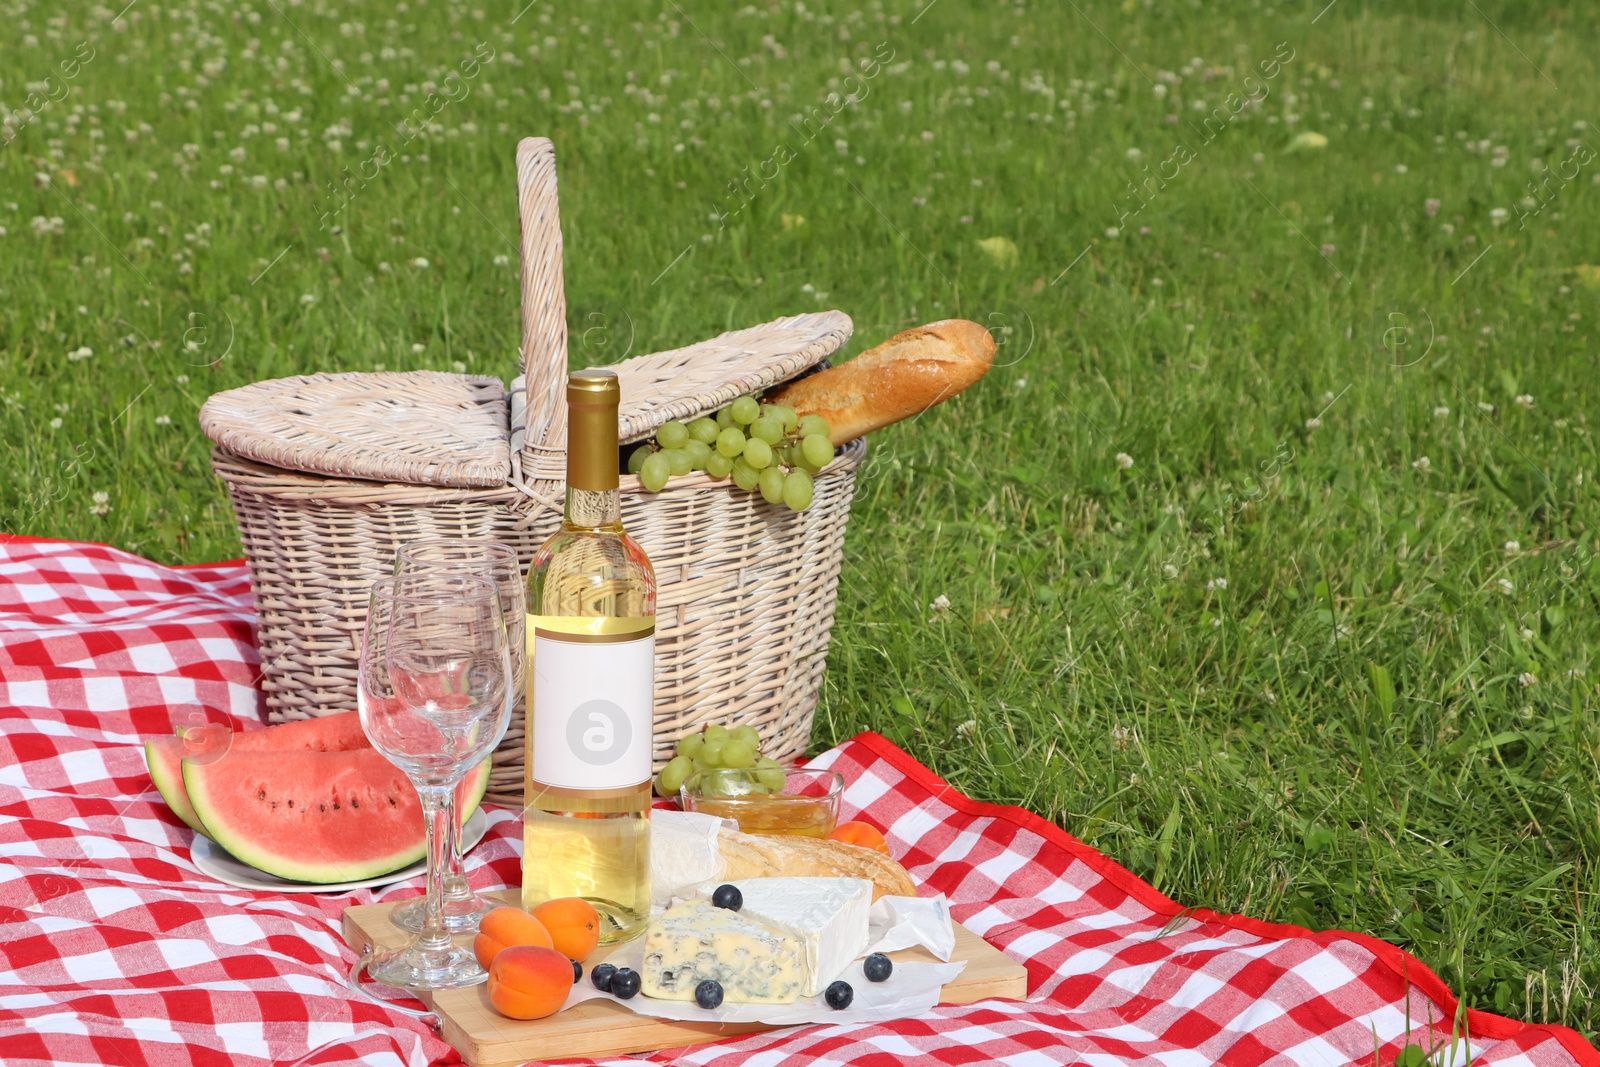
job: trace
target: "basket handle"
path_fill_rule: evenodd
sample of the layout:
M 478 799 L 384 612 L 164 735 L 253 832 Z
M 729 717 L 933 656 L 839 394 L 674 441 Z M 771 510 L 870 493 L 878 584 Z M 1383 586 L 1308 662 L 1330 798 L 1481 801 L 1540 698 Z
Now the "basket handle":
M 525 452 L 564 452 L 566 413 L 564 386 L 567 375 L 567 328 L 563 276 L 563 242 L 560 226 L 554 144 L 546 137 L 523 138 L 516 149 L 521 261 L 521 364 L 525 376 L 527 407 Z

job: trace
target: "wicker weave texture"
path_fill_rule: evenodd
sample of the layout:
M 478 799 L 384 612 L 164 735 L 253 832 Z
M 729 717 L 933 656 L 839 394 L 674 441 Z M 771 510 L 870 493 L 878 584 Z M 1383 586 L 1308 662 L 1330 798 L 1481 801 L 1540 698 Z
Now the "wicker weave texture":
M 845 527 L 864 441 L 848 446 L 817 478 L 813 505 L 797 514 L 700 475 L 675 480 L 667 492 L 649 495 L 632 475 L 623 478 L 623 521 L 653 560 L 658 581 L 655 710 L 655 766 L 663 765 L 680 737 L 710 722 L 750 722 L 761 734 L 764 751 L 781 760 L 802 755 L 807 744 L 832 624 Z M 215 449 L 212 458 L 238 519 L 257 599 L 263 692 L 273 721 L 302 719 L 355 707 L 356 655 L 371 582 L 392 573 L 393 554 L 405 543 L 419 538 L 468 537 L 500 540 L 516 548 L 525 570 L 535 550 L 559 524 L 560 516 L 507 486 L 496 492 L 343 481 L 267 467 Z M 525 723 L 520 705 L 494 759 L 489 794 L 499 803 L 522 803 Z
M 231 452 L 273 466 L 345 477 L 464 487 L 496 487 L 504 485 L 510 473 L 510 453 L 506 432 L 508 417 L 504 385 L 498 379 L 424 371 L 309 375 L 261 382 L 213 395 L 200 410 L 199 421 L 208 437 Z

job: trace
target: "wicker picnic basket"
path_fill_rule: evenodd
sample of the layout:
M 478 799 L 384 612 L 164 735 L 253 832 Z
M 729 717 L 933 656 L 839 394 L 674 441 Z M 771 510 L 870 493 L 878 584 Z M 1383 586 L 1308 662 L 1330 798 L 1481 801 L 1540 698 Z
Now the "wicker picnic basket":
M 530 137 L 519 144 L 517 161 L 522 255 L 522 375 L 508 392 L 498 379 L 427 371 L 314 375 L 263 382 L 211 396 L 199 415 L 238 522 L 257 602 L 262 686 L 272 721 L 300 719 L 354 708 L 357 647 L 371 581 L 389 573 L 396 550 L 410 540 L 431 537 L 490 537 L 515 546 L 524 565 L 561 521 L 565 474 L 567 344 L 553 145 Z M 817 476 L 813 505 L 798 514 L 700 474 L 677 478 L 662 493 L 646 493 L 634 476 L 622 476 L 622 520 L 654 562 L 658 582 L 654 758 L 659 769 L 681 736 L 711 721 L 755 724 L 766 752 L 781 760 L 801 755 L 807 745 L 831 629 L 848 511 L 864 442 L 845 446 Z M 687 418 L 795 376 L 820 363 L 850 337 L 849 317 L 833 311 L 784 318 L 677 350 L 636 357 L 615 365 L 622 383 L 621 439 L 644 440 L 669 418 Z M 492 765 L 490 799 L 522 802 L 525 728 L 520 703 Z

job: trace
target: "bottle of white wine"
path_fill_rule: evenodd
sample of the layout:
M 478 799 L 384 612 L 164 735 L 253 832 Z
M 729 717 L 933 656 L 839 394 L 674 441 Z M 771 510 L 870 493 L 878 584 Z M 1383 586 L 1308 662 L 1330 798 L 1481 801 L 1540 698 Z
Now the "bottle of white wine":
M 620 516 L 618 428 L 619 382 L 612 370 L 592 369 L 571 374 L 567 386 L 569 419 L 566 499 L 563 525 L 536 553 L 528 575 L 526 787 L 522 905 L 528 909 L 554 898 L 577 896 L 588 900 L 601 915 L 601 944 L 622 942 L 643 932 L 650 910 L 649 817 L 652 785 L 653 673 L 656 585 L 651 564 L 640 546 L 624 532 Z

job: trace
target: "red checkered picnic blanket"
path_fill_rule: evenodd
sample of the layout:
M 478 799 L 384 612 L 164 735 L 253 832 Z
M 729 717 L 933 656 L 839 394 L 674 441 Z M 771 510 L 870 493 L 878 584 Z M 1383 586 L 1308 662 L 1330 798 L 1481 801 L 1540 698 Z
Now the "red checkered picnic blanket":
M 350 994 L 343 981 L 354 959 L 337 932 L 344 906 L 418 892 L 418 882 L 337 897 L 246 892 L 208 879 L 190 861 L 191 832 L 160 802 L 137 742 L 200 721 L 227 721 L 247 730 L 260 722 L 250 593 L 243 565 L 166 568 L 106 546 L 0 538 L 0 1051 L 4 1064 L 350 1063 L 417 1066 L 454 1061 L 455 1053 L 421 1024 Z M 923 1018 L 869 1026 L 812 1026 L 657 1054 L 656 1061 L 701 1065 L 886 1064 L 907 1062 L 1035 1064 L 1370 1064 L 1391 1064 L 1407 1042 L 1425 1047 L 1437 1063 L 1600 1065 L 1598 1052 L 1571 1030 L 1466 1011 L 1426 966 L 1388 945 L 1358 934 L 1322 933 L 1182 908 L 1107 858 L 1032 813 L 968 800 L 880 736 L 866 734 L 818 758 L 846 777 L 845 812 L 878 823 L 919 884 L 948 894 L 957 918 L 1027 966 L 1028 999 L 939 1008 Z M 517 817 L 501 808 L 467 866 L 476 889 L 505 888 L 519 879 Z

